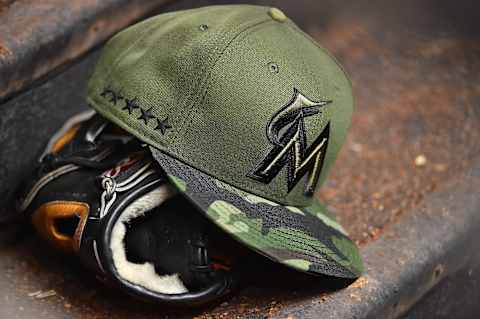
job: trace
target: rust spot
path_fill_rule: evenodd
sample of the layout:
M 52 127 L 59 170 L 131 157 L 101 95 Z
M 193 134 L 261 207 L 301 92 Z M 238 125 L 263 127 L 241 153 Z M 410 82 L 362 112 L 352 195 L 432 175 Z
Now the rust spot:
M 348 296 L 356 301 L 361 301 L 361 299 L 362 299 L 360 295 L 356 293 L 352 293 Z
M 355 282 L 348 286 L 349 289 L 360 289 L 364 287 L 368 282 L 368 279 L 366 277 L 362 276 L 363 277 L 358 278 Z
M 12 53 L 9 48 L 8 48 L 0 43 L 0 57 L 5 57 L 11 55 Z

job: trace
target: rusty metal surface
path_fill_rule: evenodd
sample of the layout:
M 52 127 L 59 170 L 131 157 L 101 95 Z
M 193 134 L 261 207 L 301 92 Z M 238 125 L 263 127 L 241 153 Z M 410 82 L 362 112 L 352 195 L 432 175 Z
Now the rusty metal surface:
M 452 274 L 451 274 L 440 283 L 431 291 L 418 303 L 412 308 L 404 318 L 407 319 L 420 319 L 424 318 L 447 319 L 452 318 L 452 313 L 457 318 L 475 318 L 478 314 L 478 300 L 480 300 L 480 265 L 476 266 L 472 265 Z M 454 296 L 468 296 L 468 298 L 459 298 Z
M 338 209 L 342 221 L 348 225 L 350 231 L 361 244 L 379 236 L 386 225 L 394 223 L 399 216 L 406 214 L 423 201 L 423 198 L 453 177 L 461 176 L 480 151 L 480 44 L 477 39 L 480 20 L 469 20 L 470 7 L 466 5 L 451 7 L 444 1 L 391 1 L 387 3 L 375 1 L 361 4 L 354 10 L 345 12 L 343 17 L 338 15 L 323 28 L 311 30 L 320 41 L 333 50 L 351 74 L 357 102 L 357 111 L 354 116 L 349 138 L 330 181 L 323 190 L 323 198 Z
M 445 278 L 460 280 L 456 275 L 462 272 L 468 273 L 472 269 L 478 269 L 480 265 L 480 254 L 477 249 L 480 238 L 480 199 L 478 195 L 480 184 L 480 162 L 468 170 L 470 178 L 468 183 L 460 179 L 436 192 L 426 196 L 425 200 L 408 215 L 401 218 L 398 223 L 391 225 L 381 238 L 364 247 L 362 254 L 366 261 L 366 273 L 359 280 L 348 287 L 323 297 L 318 297 L 290 304 L 275 315 L 275 318 L 318 318 L 318 314 L 322 312 L 322 318 L 397 318 L 407 313 L 420 299 Z M 477 294 L 470 295 L 451 295 L 446 298 L 458 299 L 455 302 L 478 312 L 478 303 L 472 300 Z M 469 312 L 463 315 L 450 313 L 450 317 L 461 318 L 470 318 Z M 476 284 L 476 289 L 480 289 L 480 285 Z
M 322 198 L 336 210 L 338 217 L 361 246 L 368 270 L 365 276 L 348 288 L 337 290 L 342 285 L 323 278 L 311 279 L 308 285 L 292 272 L 272 271 L 253 276 L 244 289 L 233 297 L 208 308 L 182 311 L 138 304 L 96 282 L 74 260 L 60 257 L 37 243 L 34 236 L 0 248 L 0 283 L 0 292 L 6 299 L 0 299 L 0 317 L 19 318 L 39 317 L 52 318 L 218 318 L 308 317 L 344 318 L 396 317 L 404 313 L 420 298 L 443 279 L 468 266 L 478 264 L 479 202 L 476 195 L 480 182 L 478 159 L 480 152 L 480 54 L 478 5 L 472 1 L 404 1 L 287 1 L 255 1 L 280 7 L 309 33 L 336 55 L 351 75 L 357 101 L 357 107 L 349 137 L 331 177 L 321 193 Z M 57 87 L 73 90 L 75 86 L 61 86 L 65 79 L 75 78 L 75 69 L 59 77 L 56 84 L 45 84 L 42 104 L 54 103 L 56 95 L 65 96 L 55 91 Z M 172 9 L 210 4 L 214 1 L 179 1 Z M 55 295 L 42 299 L 28 296 L 30 292 L 55 290 Z M 25 106 L 36 101 L 34 91 L 29 98 L 19 105 Z M 85 63 L 93 64 L 90 56 Z M 40 140 L 31 146 L 39 147 Z
M 120 29 L 136 21 L 150 13 L 168 0 L 104 0 L 100 1 L 90 0 L 44 0 L 40 1 L 22 0 L 2 0 L 0 4 L 0 101 L 5 99 L 22 90 L 26 89 L 36 82 L 66 66 L 109 37 Z

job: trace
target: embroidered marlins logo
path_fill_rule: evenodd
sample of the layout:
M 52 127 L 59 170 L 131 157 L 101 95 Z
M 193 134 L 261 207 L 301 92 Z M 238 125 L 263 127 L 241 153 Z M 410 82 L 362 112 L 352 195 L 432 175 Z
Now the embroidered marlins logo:
M 263 160 L 248 176 L 261 182 L 268 184 L 280 172 L 283 167 L 287 166 L 287 185 L 289 193 L 298 182 L 307 172 L 309 173 L 307 183 L 305 189 L 305 194 L 309 196 L 313 195 L 317 183 L 322 169 L 328 143 L 330 126 L 330 121 L 325 127 L 311 145 L 307 147 L 307 141 L 305 125 L 305 118 L 311 117 L 321 113 L 321 109 L 333 101 L 325 100 L 317 102 L 311 100 L 302 94 L 296 89 L 294 89 L 294 95 L 290 102 L 276 113 L 274 115 L 267 125 L 267 137 L 269 141 L 273 146 L 271 150 Z

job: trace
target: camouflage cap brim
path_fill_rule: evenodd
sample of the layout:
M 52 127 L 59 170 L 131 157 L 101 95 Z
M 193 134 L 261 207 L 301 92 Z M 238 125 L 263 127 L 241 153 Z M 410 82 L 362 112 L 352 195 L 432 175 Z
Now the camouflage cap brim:
M 153 155 L 167 174 L 171 182 L 203 211 L 209 219 L 240 242 L 275 261 L 304 272 L 347 278 L 357 278 L 363 271 L 363 264 L 357 247 L 347 236 L 346 232 L 327 211 L 324 205 L 315 200 L 312 206 L 300 208 L 291 206 L 284 206 L 239 189 L 212 177 L 150 146 Z

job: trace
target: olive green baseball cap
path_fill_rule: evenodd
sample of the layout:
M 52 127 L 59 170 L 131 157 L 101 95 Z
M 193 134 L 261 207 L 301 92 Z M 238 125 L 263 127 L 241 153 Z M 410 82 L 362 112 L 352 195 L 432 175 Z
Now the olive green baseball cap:
M 216 224 L 239 241 L 273 260 L 302 271 L 348 278 L 358 277 L 364 268 L 357 248 L 334 218 L 317 199 L 316 190 L 325 179 L 345 138 L 350 123 L 353 104 L 351 85 L 345 73 L 332 56 L 302 31 L 278 9 L 245 4 L 207 7 L 163 14 L 141 22 L 117 34 L 106 45 L 88 87 L 88 103 L 101 114 L 149 145 L 153 155 L 173 184 L 200 208 Z

